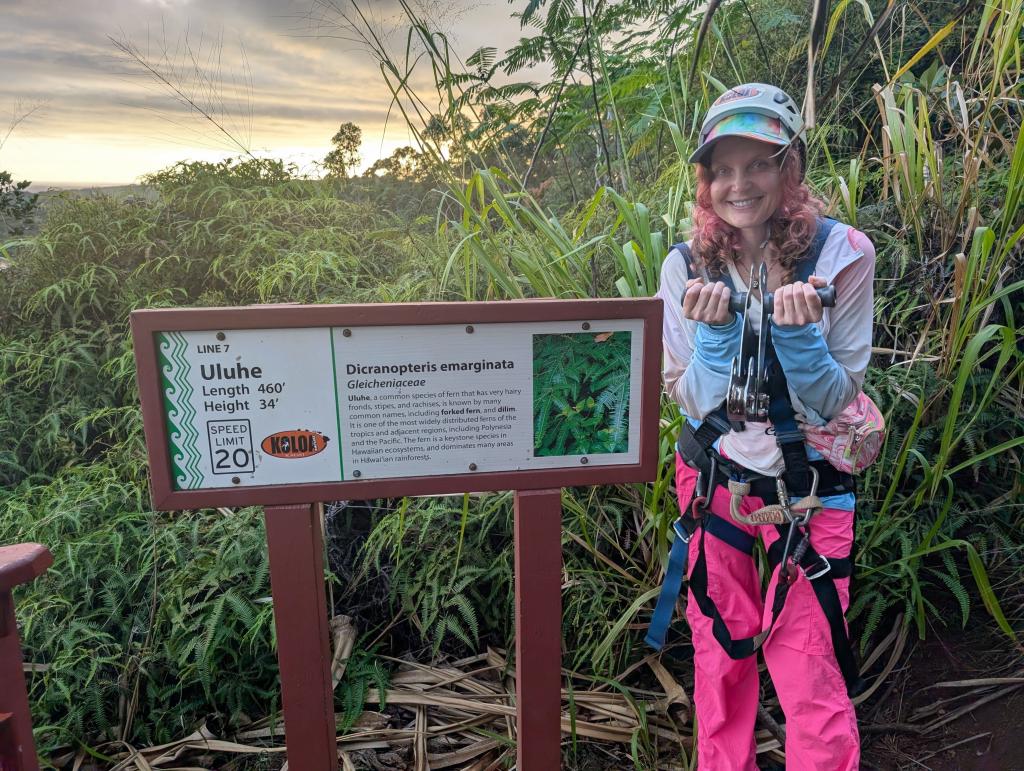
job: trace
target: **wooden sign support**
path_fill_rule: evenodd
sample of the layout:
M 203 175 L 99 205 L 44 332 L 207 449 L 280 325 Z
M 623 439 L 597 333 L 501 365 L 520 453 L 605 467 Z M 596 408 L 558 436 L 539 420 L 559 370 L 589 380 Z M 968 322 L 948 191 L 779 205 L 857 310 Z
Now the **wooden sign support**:
M 166 510 L 264 505 L 289 767 L 306 771 L 337 771 L 338 760 L 319 502 L 502 490 L 515 491 L 515 573 L 517 770 L 552 771 L 560 766 L 561 708 L 561 487 L 654 480 L 657 466 L 662 308 L 660 299 L 529 301 L 351 306 L 257 306 L 249 308 L 143 310 L 131 314 L 137 369 L 151 473 L 154 508 Z M 589 352 L 615 338 L 629 403 L 592 443 L 555 456 L 534 437 L 534 427 L 549 414 L 533 388 L 537 347 L 554 338 L 582 341 Z M 622 430 L 628 424 L 626 449 L 610 449 L 607 438 Z M 324 377 L 324 362 L 330 363 L 333 376 Z M 464 439 L 475 430 L 480 445 Z M 409 437 L 422 429 L 422 441 Z
M 290 767 L 337 771 L 338 766 L 323 561 L 323 549 L 319 505 L 266 507 L 266 517 L 286 737 Z M 517 768 L 532 771 L 554 770 L 560 766 L 561 704 L 561 489 L 516 491 L 514 508 L 517 753 Z
M 561 577 L 562 565 L 561 542 L 561 489 L 516 491 L 514 512 L 517 749 L 517 769 L 540 771 L 560 768 L 561 702 Z
M 320 769 L 335 771 L 338 767 L 331 670 L 331 656 L 326 603 L 320 504 L 266 507 L 265 514 L 282 696 L 289 766 L 298 769 Z

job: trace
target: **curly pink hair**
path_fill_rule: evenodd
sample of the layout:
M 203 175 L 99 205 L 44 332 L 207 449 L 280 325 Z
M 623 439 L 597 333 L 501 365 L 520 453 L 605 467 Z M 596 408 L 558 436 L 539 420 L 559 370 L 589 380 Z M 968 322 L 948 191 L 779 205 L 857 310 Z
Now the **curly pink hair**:
M 780 177 L 782 192 L 780 204 L 771 219 L 770 240 L 785 270 L 784 284 L 791 282 L 795 274 L 795 266 L 812 241 L 817 227 L 817 217 L 825 207 L 824 202 L 814 196 L 803 181 L 801 153 L 787 152 L 782 156 Z M 733 259 L 740 246 L 739 231 L 716 215 L 712 205 L 710 189 L 712 179 L 710 169 L 702 164 L 697 164 L 696 204 L 693 211 L 693 251 L 696 265 L 706 267 L 713 278 L 727 273 L 727 262 Z

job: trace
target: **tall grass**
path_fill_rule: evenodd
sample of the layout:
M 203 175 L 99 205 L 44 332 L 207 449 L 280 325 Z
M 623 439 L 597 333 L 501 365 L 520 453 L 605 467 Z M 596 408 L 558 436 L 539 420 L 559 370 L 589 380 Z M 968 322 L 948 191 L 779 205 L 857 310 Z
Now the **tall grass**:
M 1004 202 L 992 195 L 1021 176 L 1019 59 L 1021 10 L 1008 3 L 991 3 L 970 28 L 971 17 L 957 16 L 940 35 L 930 34 L 905 62 L 889 61 L 880 47 L 881 71 L 894 73 L 862 107 L 863 149 L 851 157 L 838 159 L 827 143 L 841 117 L 836 110 L 822 109 L 810 143 L 829 171 L 811 178 L 849 220 L 868 231 L 879 247 L 879 352 L 868 382 L 892 425 L 883 460 L 863 479 L 857 555 L 859 592 L 852 609 L 866 644 L 882 618 L 896 608 L 925 635 L 927 618 L 941 622 L 944 612 L 934 604 L 949 592 L 960 604 L 965 622 L 970 605 L 963 578 L 969 573 L 983 605 L 1006 634 L 1015 636 L 990 586 L 983 554 L 1002 547 L 1019 554 L 1021 544 L 1014 534 L 1022 522 L 1019 448 L 1024 442 L 1018 312 L 1022 275 L 1018 260 L 1022 221 L 1019 193 L 1011 188 Z M 609 127 L 620 145 L 625 166 L 616 188 L 601 185 L 576 209 L 540 217 L 543 206 L 530 191 L 516 188 L 516 173 L 483 168 L 449 178 L 448 193 L 458 208 L 443 226 L 459 235 L 442 281 L 461 297 L 584 296 L 587 289 L 584 256 L 597 255 L 590 288 L 604 295 L 652 295 L 668 244 L 686 230 L 681 203 L 692 196 L 692 181 L 681 163 L 694 139 L 682 117 L 700 115 L 709 96 L 695 93 L 669 69 L 641 113 L 665 128 L 679 156 L 652 176 L 644 167 L 651 151 L 644 130 L 625 132 L 633 116 L 619 114 L 623 94 L 633 94 L 635 76 L 662 52 L 654 35 L 631 34 L 624 43 L 604 41 L 610 59 L 628 50 L 635 66 L 618 73 L 605 66 L 593 77 L 605 111 L 588 116 L 581 107 L 571 117 L 595 135 Z M 414 50 L 423 52 L 437 81 L 441 104 L 462 104 L 452 85 L 460 82 L 440 36 L 410 11 L 408 47 L 401 58 L 374 47 L 397 104 L 428 103 L 432 98 L 412 91 Z M 661 502 L 667 486 L 659 480 L 657 503 L 644 507 L 639 530 L 655 567 L 666 551 L 663 536 L 673 511 Z M 629 644 L 628 626 L 648 607 L 646 600 L 632 604 L 597 652 Z M 462 138 L 470 157 L 486 157 L 487 122 L 470 123 Z M 941 44 L 952 39 L 971 54 L 947 66 Z M 729 80 L 756 79 L 733 57 L 722 74 Z M 411 110 L 403 114 L 427 150 L 432 140 Z M 845 22 L 838 10 L 829 23 L 829 40 Z M 678 412 L 666 404 L 662 423 L 673 425 Z M 532 115 L 539 125 L 549 120 L 540 109 Z M 656 569 L 644 568 L 646 580 L 657 579 Z M 585 242 L 566 234 L 593 233 Z M 644 178 L 652 197 L 636 185 Z M 564 101 L 550 107 L 569 112 Z
M 155 198 L 68 197 L 55 204 L 39 236 L 3 248 L 10 263 L 0 295 L 0 432 L 0 544 L 37 540 L 53 550 L 56 564 L 43 578 L 19 591 L 18 604 L 26 651 L 35 667 L 29 677 L 38 743 L 44 755 L 60 747 L 89 747 L 102 755 L 110 741 L 126 741 L 136 746 L 170 741 L 205 721 L 212 731 L 227 732 L 278 708 L 272 613 L 261 511 L 160 514 L 149 511 L 146 459 L 127 321 L 134 308 L 191 304 L 216 305 L 274 301 L 352 301 L 403 300 L 434 291 L 432 217 L 419 215 L 424 190 L 415 185 L 392 189 L 388 211 L 374 199 L 382 190 L 362 183 L 315 183 L 248 167 L 261 161 L 220 165 L 186 164 L 154 176 Z M 359 713 L 362 699 L 346 699 L 341 708 Z M 338 693 L 360 693 L 343 682 Z M 370 668 L 356 677 L 376 676 Z

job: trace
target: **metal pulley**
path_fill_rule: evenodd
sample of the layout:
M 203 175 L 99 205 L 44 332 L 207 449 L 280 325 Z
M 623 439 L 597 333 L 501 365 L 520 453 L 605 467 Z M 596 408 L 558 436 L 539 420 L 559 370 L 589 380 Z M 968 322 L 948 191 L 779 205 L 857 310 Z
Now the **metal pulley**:
M 743 430 L 746 422 L 768 422 L 770 397 L 768 391 L 768 343 L 770 332 L 770 318 L 774 311 L 774 294 L 764 291 L 768 285 L 767 265 L 763 262 L 759 265 L 757 283 L 754 282 L 754 267 L 751 266 L 747 286 L 762 289 L 762 299 L 756 325 L 751 310 L 753 299 L 753 292 L 738 292 L 731 295 L 729 301 L 730 311 L 742 315 L 741 332 L 742 336 L 740 354 L 733 360 L 729 385 L 726 398 L 726 408 L 730 422 L 736 430 Z M 836 300 L 836 291 L 834 285 L 815 290 L 824 307 L 834 307 Z
M 726 406 L 729 419 L 738 430 L 742 430 L 746 421 L 764 422 L 768 420 L 769 396 L 767 392 L 767 341 L 769 314 L 766 304 L 761 302 L 756 333 L 751 312 L 753 293 L 747 292 L 730 297 L 730 309 L 742 314 L 741 331 L 742 336 L 740 354 L 733 360 L 730 382 L 727 393 Z M 761 262 L 756 286 L 767 287 L 767 266 Z M 754 286 L 754 269 L 752 265 L 747 286 Z M 737 311 L 734 301 L 741 298 L 744 303 Z

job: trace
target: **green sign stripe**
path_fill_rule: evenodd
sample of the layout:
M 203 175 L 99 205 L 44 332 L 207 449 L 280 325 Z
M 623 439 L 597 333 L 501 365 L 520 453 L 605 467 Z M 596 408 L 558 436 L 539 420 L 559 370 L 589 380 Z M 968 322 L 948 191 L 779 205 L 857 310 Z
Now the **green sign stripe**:
M 187 470 L 182 467 L 181 462 L 185 455 L 178 443 L 182 435 L 182 431 L 176 420 L 179 416 L 177 400 L 179 396 L 176 386 L 172 381 L 170 376 L 174 368 L 169 352 L 172 344 L 169 335 L 161 333 L 157 335 L 158 345 L 158 361 L 160 369 L 165 415 L 167 425 L 172 476 L 174 489 L 181 489 L 187 478 L 188 474 Z
M 330 328 L 329 333 L 331 346 L 332 360 L 332 367 L 336 412 L 337 440 L 337 444 L 339 457 L 340 477 L 341 481 L 345 479 L 340 421 L 340 406 L 335 347 L 334 336 L 335 328 Z
M 182 404 L 184 414 L 185 438 L 185 446 L 188 452 L 186 465 L 191 473 L 190 487 L 196 488 L 202 483 L 203 472 L 199 465 L 199 433 L 196 429 L 196 411 L 190 399 L 196 392 L 188 381 L 188 375 L 192 369 L 185 355 L 189 345 L 181 333 L 175 333 L 175 343 L 174 356 L 177 360 L 180 368 L 180 382 L 184 397 Z
M 179 345 L 175 353 L 182 365 L 182 382 L 184 386 L 186 396 L 185 403 L 187 420 L 190 455 L 188 464 L 193 476 L 193 489 L 200 486 L 203 475 L 199 465 L 200 453 L 198 449 L 199 434 L 195 427 L 195 419 L 197 414 L 192 404 L 192 398 L 194 391 L 187 377 L 192 368 L 185 355 L 187 350 L 187 342 L 183 334 L 177 333 Z
M 198 443 L 199 435 L 195 427 L 195 419 L 197 414 L 192 404 L 192 399 L 194 391 L 188 379 L 191 369 L 190 364 L 186 357 L 187 347 L 187 341 L 182 333 L 175 333 L 177 345 L 174 354 L 180 366 L 180 376 L 179 381 L 183 388 L 183 394 L 184 424 L 186 428 L 186 447 L 188 451 L 186 465 L 191 473 L 190 484 L 191 489 L 199 487 L 203 476 L 199 463 L 200 454 L 198 450 Z
M 201 484 L 202 472 L 198 467 L 197 434 L 194 424 L 196 414 L 191 404 L 192 389 L 188 379 L 190 365 L 183 355 L 188 346 L 183 334 L 171 332 L 158 335 L 159 354 L 170 445 L 172 468 L 176 489 L 194 489 Z
M 188 399 L 187 388 L 188 384 L 179 382 L 178 375 L 181 369 L 181 363 L 177 355 L 178 340 L 176 333 L 168 334 L 169 341 L 168 358 L 171 366 L 168 370 L 169 379 L 176 397 L 175 402 L 176 413 L 179 419 L 180 427 L 180 433 L 179 440 L 184 444 L 187 438 L 187 421 Z M 185 453 L 185 447 L 181 447 L 183 454 Z
M 192 389 L 187 378 L 189 367 L 187 362 L 183 360 L 182 349 L 186 346 L 183 337 L 180 333 L 172 333 L 170 337 L 172 342 L 171 359 L 176 366 L 172 371 L 172 379 L 180 396 L 179 405 L 180 425 L 182 433 L 182 449 L 185 475 L 183 479 L 184 486 L 188 489 L 192 489 L 195 485 L 195 461 L 194 420 L 195 414 L 191 404 Z
M 192 425 L 194 416 L 190 402 L 192 390 L 187 379 L 187 363 L 183 361 L 181 356 L 182 336 L 179 332 L 169 334 L 171 341 L 170 358 L 175 366 L 171 371 L 172 381 L 180 395 L 178 410 L 180 415 L 181 437 L 181 450 L 183 455 L 185 476 L 182 480 L 184 486 L 188 489 L 192 489 L 194 472 Z

